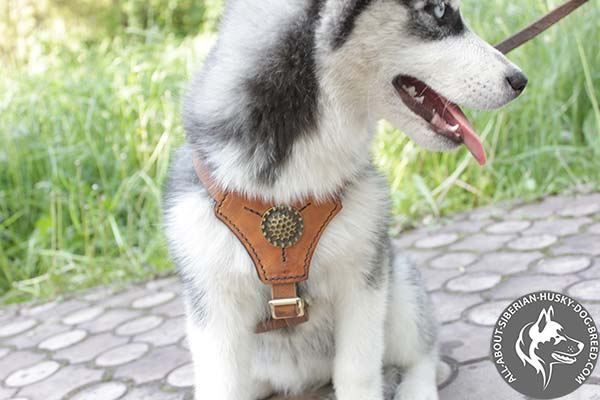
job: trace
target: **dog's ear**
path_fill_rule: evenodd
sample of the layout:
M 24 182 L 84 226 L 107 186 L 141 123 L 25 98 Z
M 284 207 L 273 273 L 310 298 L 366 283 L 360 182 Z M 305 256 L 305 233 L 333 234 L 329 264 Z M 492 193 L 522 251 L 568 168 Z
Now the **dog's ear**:
M 551 320 L 554 313 L 553 307 L 552 306 L 547 309 L 549 310 L 543 309 L 536 323 L 537 328 L 540 333 L 544 330 L 546 326 Z

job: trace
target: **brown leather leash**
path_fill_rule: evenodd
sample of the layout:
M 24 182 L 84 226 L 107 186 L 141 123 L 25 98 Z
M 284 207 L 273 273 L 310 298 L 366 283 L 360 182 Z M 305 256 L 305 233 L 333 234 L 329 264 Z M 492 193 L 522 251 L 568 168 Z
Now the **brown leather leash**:
M 279 205 L 249 198 L 234 192 L 226 192 L 221 190 L 212 179 L 211 174 L 200 159 L 194 156 L 193 161 L 196 172 L 200 180 L 215 201 L 215 214 L 235 235 L 243 245 L 252 259 L 259 277 L 264 284 L 271 286 L 272 298 L 269 304 L 271 318 L 258 324 L 256 332 L 261 333 L 297 325 L 308 321 L 308 310 L 304 299 L 298 295 L 297 284 L 308 279 L 310 266 L 313 254 L 321 236 L 329 223 L 342 210 L 342 203 L 338 196 L 330 200 L 318 202 L 314 199 L 309 198 L 291 205 Z
M 549 13 L 545 15 L 532 24 L 515 34 L 511 36 L 495 46 L 497 50 L 505 54 L 517 48 L 536 37 L 589 1 L 587 0 L 571 0 L 564 3 Z

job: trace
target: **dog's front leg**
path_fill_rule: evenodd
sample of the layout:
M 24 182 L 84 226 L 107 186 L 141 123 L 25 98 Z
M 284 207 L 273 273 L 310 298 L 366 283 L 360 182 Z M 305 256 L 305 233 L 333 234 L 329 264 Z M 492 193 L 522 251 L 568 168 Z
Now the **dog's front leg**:
M 386 302 L 386 294 L 383 288 L 377 289 L 368 287 L 363 281 L 341 291 L 341 295 L 336 302 L 335 328 L 336 352 L 333 377 L 337 400 L 383 400 L 382 370 L 382 360 L 384 348 L 384 326 Z
M 227 313 L 223 312 L 208 324 L 196 321 L 190 316 L 188 320 L 188 338 L 194 363 L 195 383 L 195 400 L 256 400 L 256 391 L 252 383 L 250 371 L 251 344 L 251 334 L 242 332 L 239 325 L 229 317 Z

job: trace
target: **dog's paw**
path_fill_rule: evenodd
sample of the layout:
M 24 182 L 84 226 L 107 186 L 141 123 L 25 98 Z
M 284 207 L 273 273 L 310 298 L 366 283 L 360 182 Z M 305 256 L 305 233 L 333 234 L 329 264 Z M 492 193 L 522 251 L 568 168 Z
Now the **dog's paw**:
M 438 392 L 436 387 L 428 382 L 426 383 L 416 380 L 406 381 L 401 383 L 395 395 L 394 400 L 438 400 Z

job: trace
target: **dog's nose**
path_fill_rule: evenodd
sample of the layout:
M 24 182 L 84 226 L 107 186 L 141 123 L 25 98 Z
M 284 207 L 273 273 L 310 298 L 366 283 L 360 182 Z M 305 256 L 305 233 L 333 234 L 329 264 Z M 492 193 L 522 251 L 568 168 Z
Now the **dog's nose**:
M 527 76 L 523 73 L 519 71 L 511 75 L 510 75 L 506 78 L 508 82 L 511 87 L 517 94 L 521 94 L 524 90 L 528 84 L 528 80 Z

